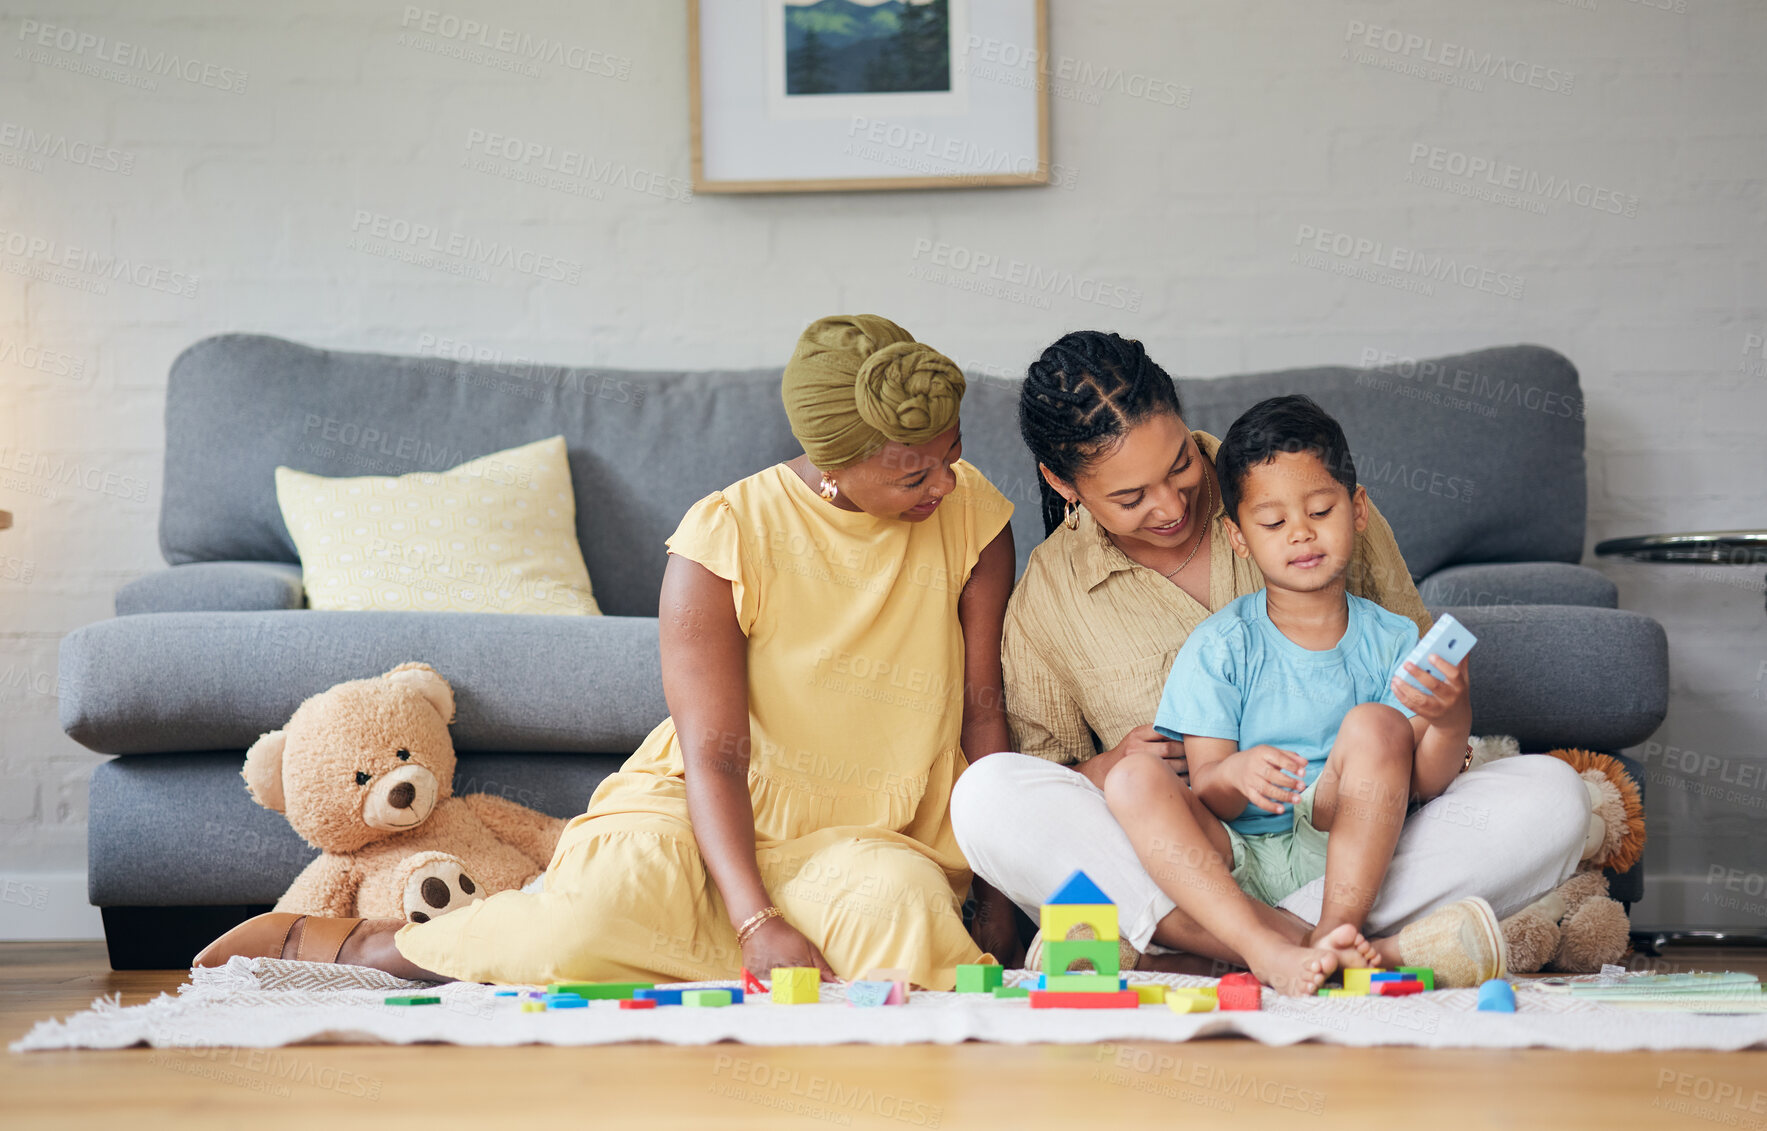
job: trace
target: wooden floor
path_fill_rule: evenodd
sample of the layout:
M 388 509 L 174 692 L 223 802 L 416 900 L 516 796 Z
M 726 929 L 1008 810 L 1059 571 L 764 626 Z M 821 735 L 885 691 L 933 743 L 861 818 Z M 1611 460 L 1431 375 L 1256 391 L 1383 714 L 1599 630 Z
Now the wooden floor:
M 822 1127 L 1152 1129 L 1178 1125 L 1426 1131 L 1451 1128 L 1767 1128 L 1767 1052 L 1582 1054 L 1541 1051 L 1432 1051 L 1398 1048 L 1358 1050 L 1319 1045 L 1271 1048 L 1237 1039 L 1115 1046 L 846 1046 L 794 1049 L 633 1045 L 575 1048 L 312 1046 L 280 1050 L 273 1070 L 267 1050 L 134 1050 L 6 1054 L 0 1066 L 0 1128 L 207 1128 L 472 1127 L 479 1131 L 553 1126 L 808 1129 Z M 78 1012 L 98 996 L 120 991 L 124 1004 L 136 1004 L 182 984 L 184 971 L 112 973 L 99 943 L 0 943 L 0 1037 L 10 1044 L 38 1019 Z M 1705 950 L 1670 953 L 1657 968 L 1767 970 L 1764 954 Z

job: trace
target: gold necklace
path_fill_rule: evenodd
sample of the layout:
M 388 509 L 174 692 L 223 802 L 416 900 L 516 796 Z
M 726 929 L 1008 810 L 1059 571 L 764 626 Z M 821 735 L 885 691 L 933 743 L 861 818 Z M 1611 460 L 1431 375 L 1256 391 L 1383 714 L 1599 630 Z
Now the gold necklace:
M 1207 525 L 1199 534 L 1195 545 L 1185 560 L 1177 567 L 1163 575 L 1167 580 L 1171 580 L 1176 573 L 1182 571 L 1194 558 L 1197 554 L 1208 533 Z M 1206 513 L 1212 509 L 1212 486 L 1209 480 L 1205 476 L 1205 486 L 1210 503 L 1205 505 L 1204 509 Z M 1205 517 L 1205 525 L 1209 519 Z

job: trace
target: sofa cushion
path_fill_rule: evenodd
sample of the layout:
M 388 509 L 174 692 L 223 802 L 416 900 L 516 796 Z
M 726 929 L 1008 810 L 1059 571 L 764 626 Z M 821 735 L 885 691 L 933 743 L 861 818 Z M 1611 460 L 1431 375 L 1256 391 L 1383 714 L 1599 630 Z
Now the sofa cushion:
M 1479 638 L 1470 655 L 1469 675 L 1473 712 L 1472 733 L 1514 735 L 1523 750 L 1540 751 L 1566 746 L 1613 752 L 1642 742 L 1661 725 L 1668 703 L 1667 641 L 1662 626 L 1647 616 L 1630 611 L 1555 605 L 1506 605 L 1477 607 L 1430 607 L 1432 614 L 1451 613 Z
M 116 595 L 115 608 L 118 616 L 163 612 L 209 611 L 217 612 L 285 610 L 302 608 L 304 599 L 300 566 L 274 562 L 196 562 L 151 573 L 121 586 Z
M 563 437 L 555 437 L 473 459 L 442 472 L 414 472 L 398 476 L 321 477 L 279 466 L 274 473 L 279 508 L 299 551 L 308 608 L 328 610 L 438 611 L 554 615 L 600 615 L 577 539 L 571 477 Z
M 1453 564 L 1475 562 L 1579 561 L 1583 551 L 1586 499 L 1583 402 L 1576 370 L 1561 354 L 1539 346 L 1512 346 L 1405 364 L 1382 370 L 1323 367 L 1178 383 L 1187 425 L 1221 436 L 1239 413 L 1265 397 L 1298 392 L 1311 396 L 1340 422 L 1349 440 L 1358 478 L 1389 522 L 1414 579 Z
M 145 614 L 104 621 L 75 630 L 63 639 L 60 657 L 60 721 L 70 737 L 103 754 L 137 754 L 246 748 L 262 734 L 284 725 L 302 700 L 341 681 L 378 675 L 407 660 L 426 661 L 451 682 L 457 696 L 457 718 L 452 730 L 457 750 L 630 753 L 668 713 L 662 692 L 657 625 L 655 618 L 506 616 L 494 614 L 286 611 L 282 612 Z
M 1473 606 L 1533 604 L 1572 605 L 1616 609 L 1618 589 L 1609 577 L 1586 567 L 1560 562 L 1534 562 L 1530 563 L 1498 563 L 1455 566 L 1438 571 L 1418 583 L 1418 591 L 1426 605 Z
M 665 560 L 663 542 L 692 502 L 800 451 L 786 424 L 777 369 L 656 372 L 482 363 L 321 350 L 261 335 L 230 334 L 198 341 L 175 360 L 168 380 L 166 461 L 160 527 L 162 553 L 170 564 L 223 560 L 298 561 L 274 496 L 273 469 L 280 464 L 328 477 L 435 470 L 544 437 L 563 433 L 569 449 L 580 543 L 601 609 L 614 616 L 654 616 Z M 1307 392 L 1338 417 L 1352 443 L 1359 475 L 1392 525 L 1414 577 L 1468 561 L 1579 561 L 1585 504 L 1582 403 L 1574 366 L 1550 349 L 1517 345 L 1375 371 L 1327 367 L 1178 382 L 1187 423 L 1220 436 L 1249 405 L 1275 393 Z M 1017 432 L 1018 380 L 972 374 L 962 407 L 966 457 L 1012 500 L 1019 567 L 1043 537 L 1036 470 Z

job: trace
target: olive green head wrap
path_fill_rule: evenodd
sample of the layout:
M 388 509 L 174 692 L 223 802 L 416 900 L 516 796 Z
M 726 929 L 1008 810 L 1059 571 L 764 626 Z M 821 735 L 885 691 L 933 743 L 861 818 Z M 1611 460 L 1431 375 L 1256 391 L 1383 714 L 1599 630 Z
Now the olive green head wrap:
M 783 373 L 782 396 L 792 431 L 816 467 L 826 470 L 842 468 L 869 457 L 891 440 L 910 445 L 927 442 L 956 423 L 966 382 L 959 368 L 947 357 L 923 344 L 893 322 L 872 314 L 821 318 L 806 329 Z

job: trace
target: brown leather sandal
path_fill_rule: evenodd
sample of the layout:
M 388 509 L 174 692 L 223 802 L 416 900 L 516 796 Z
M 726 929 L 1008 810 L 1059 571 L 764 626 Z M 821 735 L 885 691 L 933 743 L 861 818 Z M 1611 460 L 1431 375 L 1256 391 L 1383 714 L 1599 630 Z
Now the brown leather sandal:
M 193 959 L 193 967 L 221 967 L 233 956 L 281 958 L 300 961 L 328 963 L 335 962 L 345 940 L 363 919 L 308 916 L 292 913 L 272 912 L 256 916 L 236 926 L 209 944 Z M 294 925 L 302 919 L 308 920 L 293 954 L 284 955 L 284 949 Z

